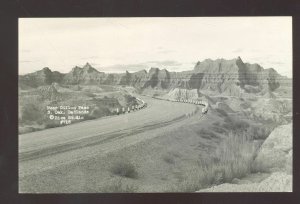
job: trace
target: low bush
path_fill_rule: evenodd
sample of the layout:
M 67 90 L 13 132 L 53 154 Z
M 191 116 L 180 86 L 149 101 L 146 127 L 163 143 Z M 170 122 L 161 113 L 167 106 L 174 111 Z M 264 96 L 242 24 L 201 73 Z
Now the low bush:
M 174 164 L 175 163 L 174 156 L 170 154 L 164 154 L 166 155 L 162 155 L 164 156 L 162 157 L 165 162 L 169 164 Z
M 199 131 L 197 131 L 197 134 L 202 137 L 208 139 L 217 138 L 218 136 L 213 132 L 204 128 L 203 128 Z
M 113 180 L 113 182 L 107 185 L 101 189 L 101 192 L 104 193 L 132 193 L 136 192 L 138 188 L 136 186 L 128 184 L 123 184 L 126 183 L 121 180 L 123 179 L 115 179 L 117 180 Z
M 92 98 L 96 96 L 94 93 L 89 92 L 85 92 L 85 95 Z
M 42 120 L 44 115 L 43 114 L 42 109 L 38 103 L 39 102 L 35 101 L 33 102 L 29 102 L 26 104 L 24 104 L 20 110 L 20 123 L 23 124 L 30 124 L 34 122 L 35 121 Z
M 183 179 L 175 191 L 189 192 L 193 192 L 201 189 L 227 182 L 231 182 L 235 178 L 241 178 L 252 172 L 251 171 L 252 164 L 256 152 L 258 147 L 254 144 L 251 138 L 245 133 L 241 134 L 237 134 L 233 132 L 230 132 L 227 137 L 223 139 L 214 153 L 211 157 L 199 158 L 199 166 L 191 168 L 191 170 L 187 172 Z
M 246 109 L 250 108 L 251 106 L 252 105 L 248 102 L 243 102 L 245 103 L 241 103 L 240 106 L 241 108 Z
M 214 131 L 221 134 L 222 133 L 226 133 L 227 131 L 218 125 L 215 125 L 212 127 L 213 131 Z
M 223 127 L 228 130 L 230 130 L 235 133 L 241 133 L 245 131 L 250 127 L 249 123 L 245 122 L 247 121 L 242 120 L 238 120 L 231 117 L 226 117 L 224 120 L 224 122 Z
M 275 127 L 265 126 L 250 126 L 247 130 L 247 134 L 251 136 L 253 140 L 254 139 L 258 139 L 257 140 L 261 139 L 263 140 L 267 138 L 274 128 Z
M 113 163 L 110 169 L 111 173 L 114 173 L 112 174 L 117 175 L 122 177 L 133 178 L 137 178 L 138 173 L 137 172 L 135 167 L 129 160 L 123 159 L 121 161 L 121 159 Z
M 50 128 L 54 128 L 56 127 L 63 126 L 58 123 L 53 122 L 49 121 L 48 120 L 45 124 L 45 128 L 47 129 Z
M 19 134 L 23 134 L 36 131 L 40 130 L 40 128 L 30 127 L 19 127 L 18 132 Z
M 223 110 L 219 108 L 214 109 L 216 110 L 219 116 L 224 117 L 228 117 L 228 114 Z
M 220 124 L 220 122 L 218 121 L 213 123 L 212 124 L 212 125 L 217 126 L 221 125 Z

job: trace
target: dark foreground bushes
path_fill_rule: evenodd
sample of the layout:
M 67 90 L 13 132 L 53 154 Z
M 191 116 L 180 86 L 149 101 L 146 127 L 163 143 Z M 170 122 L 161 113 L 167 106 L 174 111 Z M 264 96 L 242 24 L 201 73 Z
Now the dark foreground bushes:
M 224 122 L 223 127 L 228 130 L 230 130 L 235 133 L 245 132 L 244 131 L 248 128 L 250 127 L 249 123 L 243 120 L 237 119 L 230 117 L 226 117 L 224 120 Z
M 112 165 L 110 169 L 111 173 L 114 173 L 112 174 L 116 175 L 123 177 L 132 178 L 137 178 L 137 174 L 138 176 L 135 166 L 128 160 L 124 159 L 120 159 L 120 160 L 115 161 Z
M 243 133 L 239 133 L 231 131 L 222 141 L 212 155 L 208 157 L 199 158 L 199 165 L 193 167 L 188 171 L 186 173 L 182 182 L 171 191 L 184 192 L 194 192 L 198 190 L 223 183 L 230 182 L 235 178 L 240 178 L 244 177 L 252 171 L 252 165 L 257 151 L 260 145 L 252 140 L 256 138 L 245 131 Z
M 115 179 L 110 183 L 108 184 L 104 187 L 101 190 L 102 193 L 130 193 L 137 192 L 138 189 L 137 186 L 130 184 L 126 183 L 128 182 L 123 182 L 123 181 L 120 177 L 119 179 Z

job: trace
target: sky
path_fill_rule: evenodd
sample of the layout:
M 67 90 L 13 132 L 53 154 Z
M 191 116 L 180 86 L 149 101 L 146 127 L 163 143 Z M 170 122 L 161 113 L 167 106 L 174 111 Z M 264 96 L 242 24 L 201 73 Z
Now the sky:
M 244 62 L 257 63 L 266 68 L 273 68 L 282 75 L 292 77 L 292 17 L 287 17 L 174 17 L 170 18 L 19 18 L 19 74 L 31 73 L 48 66 L 51 70 L 67 73 L 75 66 L 83 66 L 88 62 L 99 71 L 112 72 L 138 71 L 152 67 L 166 68 L 170 71 L 192 70 L 197 62 L 208 58 L 213 59 L 223 58 L 230 59 L 241 57 Z

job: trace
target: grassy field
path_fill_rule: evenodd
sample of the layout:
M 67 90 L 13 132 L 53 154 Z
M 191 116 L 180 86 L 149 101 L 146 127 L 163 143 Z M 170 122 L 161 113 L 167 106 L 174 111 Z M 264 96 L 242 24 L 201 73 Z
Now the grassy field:
M 220 122 L 223 132 L 215 131 L 218 124 L 204 127 L 198 123 L 171 132 L 163 137 L 157 138 L 141 147 L 136 147 L 132 150 L 130 148 L 122 152 L 122 157 L 126 156 L 130 168 L 123 166 L 126 169 L 136 172 L 137 176 L 130 178 L 118 175 L 119 178 L 124 177 L 120 188 L 124 187 L 124 192 L 128 191 L 127 185 L 134 186 L 134 192 L 194 192 L 202 188 L 226 182 L 230 182 L 235 178 L 241 178 L 253 172 L 252 163 L 258 149 L 264 139 L 265 139 L 272 129 L 271 127 L 267 128 L 246 122 L 232 122 L 230 127 L 226 116 L 223 123 L 220 117 Z M 109 155 L 115 163 L 117 165 L 120 154 Z M 146 153 L 141 156 L 136 156 L 133 152 L 142 150 Z M 115 179 L 108 181 L 111 185 L 115 185 Z

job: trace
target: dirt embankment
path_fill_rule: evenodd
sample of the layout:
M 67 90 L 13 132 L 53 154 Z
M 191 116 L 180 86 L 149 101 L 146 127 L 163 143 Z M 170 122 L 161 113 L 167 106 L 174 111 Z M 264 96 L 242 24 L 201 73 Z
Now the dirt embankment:
M 258 152 L 257 156 L 253 163 L 253 168 L 256 173 L 249 176 L 243 179 L 234 179 L 232 183 L 227 183 L 219 185 L 214 186 L 210 188 L 200 190 L 199 192 L 292 192 L 292 124 L 278 126 L 269 136 L 265 141 Z

